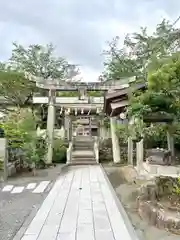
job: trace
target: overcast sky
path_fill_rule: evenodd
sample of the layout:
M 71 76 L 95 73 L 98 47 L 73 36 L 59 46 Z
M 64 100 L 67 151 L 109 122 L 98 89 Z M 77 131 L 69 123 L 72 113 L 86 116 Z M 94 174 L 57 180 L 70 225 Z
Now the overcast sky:
M 141 26 L 147 26 L 151 29 L 165 17 L 173 21 L 177 18 L 180 13 L 180 0 L 88 0 L 0 0 L 0 60 L 5 60 L 10 56 L 11 52 L 12 42 L 16 41 L 26 46 L 33 43 L 44 44 L 51 42 L 56 46 L 56 51 L 59 56 L 64 56 L 69 61 L 80 65 L 84 80 L 89 81 L 95 81 L 102 70 L 103 61 L 102 52 L 106 45 L 106 40 L 111 40 L 114 36 L 119 35 L 122 39 L 126 33 L 136 31 Z

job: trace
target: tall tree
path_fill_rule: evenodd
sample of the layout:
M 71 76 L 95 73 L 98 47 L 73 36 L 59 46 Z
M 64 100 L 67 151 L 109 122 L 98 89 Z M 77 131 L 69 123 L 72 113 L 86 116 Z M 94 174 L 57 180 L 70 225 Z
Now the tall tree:
M 26 106 L 30 104 L 31 103 L 32 97 L 35 88 L 35 83 L 31 82 L 28 78 L 27 79 L 23 73 L 8 69 L 1 69 L 0 72 L 0 87 L 1 105 L 0 103 L 1 112 L 13 111 L 13 109 L 17 108 L 21 108 Z
M 129 114 L 140 118 L 150 113 L 159 113 L 170 114 L 179 119 L 180 113 L 179 109 L 180 103 L 180 80 L 179 82 L 180 76 L 180 54 L 177 53 L 161 61 L 161 66 L 157 69 L 148 73 L 148 86 L 146 91 L 135 96 L 131 99 L 131 103 L 129 107 Z
M 39 45 L 31 45 L 26 48 L 19 44 L 13 42 L 13 47 L 12 54 L 11 58 L 6 62 L 0 63 L 0 95 L 6 99 L 10 105 L 21 107 L 26 106 L 31 103 L 32 97 L 35 91 L 41 91 L 44 95 L 47 92 L 40 90 L 35 87 L 35 83 L 31 81 L 26 73 L 38 77 L 42 77 L 42 79 L 52 78 L 56 78 L 61 81 L 70 80 L 78 74 L 78 70 L 76 66 L 68 63 L 64 58 L 55 56 L 54 49 L 53 45 L 50 44 L 45 46 Z M 4 104 L 1 104 L 1 111 L 11 110 L 6 103 L 5 101 Z
M 106 53 L 105 69 L 104 74 L 107 80 L 110 79 L 120 79 L 121 77 L 134 76 L 134 75 L 141 78 L 146 76 L 147 70 L 152 70 L 159 67 L 159 58 L 165 58 L 176 52 L 180 50 L 180 41 L 179 37 L 180 29 L 173 27 L 168 21 L 164 20 L 159 24 L 157 25 L 154 33 L 149 36 L 147 28 L 141 28 L 140 31 L 141 32 L 129 34 L 125 37 L 124 42 L 122 48 L 118 48 L 119 42 L 119 38 L 117 37 L 110 43 L 108 44 L 109 48 Z
M 18 69 L 20 71 L 26 72 L 38 77 L 41 77 L 45 79 L 50 78 L 57 78 L 60 80 L 67 80 L 71 79 L 78 74 L 78 70 L 75 64 L 70 64 L 62 57 L 55 57 L 55 49 L 53 45 L 51 44 L 44 46 L 36 44 L 37 45 L 31 45 L 27 48 L 26 48 L 19 44 L 13 42 L 13 46 L 12 55 L 10 59 L 9 64 L 12 68 Z

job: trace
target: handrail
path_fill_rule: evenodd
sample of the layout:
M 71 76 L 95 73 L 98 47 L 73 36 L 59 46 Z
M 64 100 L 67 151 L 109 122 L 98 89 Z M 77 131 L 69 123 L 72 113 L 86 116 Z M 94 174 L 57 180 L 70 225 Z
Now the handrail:
M 94 137 L 94 151 L 96 162 L 99 163 L 99 149 L 98 138 L 96 137 Z
M 73 146 L 72 142 L 69 142 L 69 146 L 66 152 L 66 156 L 67 160 L 66 162 L 67 164 L 71 163 L 72 152 L 72 148 Z

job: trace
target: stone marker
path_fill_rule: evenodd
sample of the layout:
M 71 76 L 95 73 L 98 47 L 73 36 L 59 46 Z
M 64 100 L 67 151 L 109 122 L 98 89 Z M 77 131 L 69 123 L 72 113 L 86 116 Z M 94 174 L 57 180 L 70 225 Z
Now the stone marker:
M 7 140 L 4 138 L 0 138 L 0 160 L 2 163 L 3 168 L 2 166 L 3 174 L 3 180 L 6 180 L 8 176 L 8 171 L 7 166 L 8 162 L 7 151 Z

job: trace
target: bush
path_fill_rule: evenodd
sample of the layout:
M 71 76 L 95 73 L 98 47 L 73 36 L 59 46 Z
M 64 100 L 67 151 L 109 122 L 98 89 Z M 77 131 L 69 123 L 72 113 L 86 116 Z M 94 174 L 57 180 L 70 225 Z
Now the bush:
M 108 162 L 113 161 L 112 146 L 112 140 L 110 139 L 106 139 L 108 140 L 105 140 L 101 142 L 100 141 L 99 150 L 99 159 L 100 163 L 104 162 Z
M 62 139 L 56 139 L 54 140 L 53 153 L 53 163 L 66 163 L 66 151 L 67 149 L 64 142 L 63 143 Z
M 161 148 L 167 148 L 167 134 L 166 127 L 161 124 L 155 124 L 148 128 L 147 129 L 146 127 L 144 140 L 145 144 L 145 148 L 154 148 L 158 147 Z
M 23 149 L 25 158 L 25 162 L 27 163 L 29 167 L 34 168 L 44 168 L 46 164 L 45 163 L 45 157 L 47 153 L 46 141 L 42 138 L 35 135 L 33 136 L 30 142 L 24 144 Z
M 45 140 L 40 137 L 37 137 L 36 132 L 36 120 L 33 116 L 32 113 L 27 110 L 21 110 L 21 109 L 17 112 L 18 113 L 14 112 L 8 116 L 5 122 L 1 123 L 1 129 L 3 129 L 5 136 L 8 140 L 9 146 L 9 156 L 11 161 L 19 162 L 17 166 L 20 168 L 24 167 L 25 165 L 32 168 L 40 167 L 44 167 L 45 166 L 45 162 L 44 160 L 47 150 L 46 144 Z
M 116 132 L 119 139 L 120 144 L 127 144 L 128 140 L 129 131 L 128 129 L 128 125 L 126 124 L 117 124 L 116 128 Z

